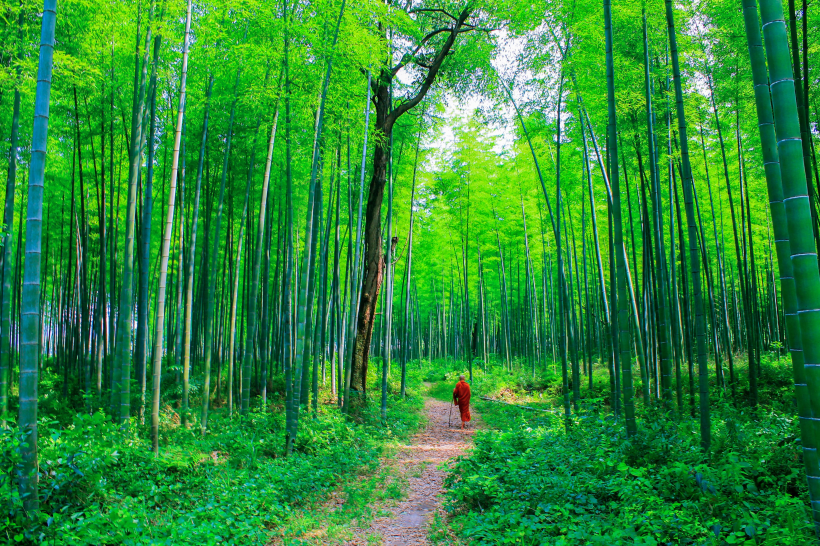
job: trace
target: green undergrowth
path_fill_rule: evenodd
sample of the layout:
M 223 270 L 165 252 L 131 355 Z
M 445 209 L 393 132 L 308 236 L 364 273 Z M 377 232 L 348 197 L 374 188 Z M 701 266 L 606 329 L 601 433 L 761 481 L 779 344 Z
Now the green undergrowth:
M 283 546 L 329 545 L 344 544 L 353 536 L 353 526 L 365 527 L 372 518 L 379 515 L 375 502 L 400 500 L 406 496 L 408 485 L 406 479 L 397 475 L 391 466 L 383 466 L 376 468 L 369 466 L 356 475 L 351 475 L 335 489 L 330 497 L 297 510 L 280 528 Z M 394 450 L 393 446 L 387 445 L 380 455 L 388 458 Z M 375 544 L 379 544 L 376 536 L 372 537 Z
M 607 372 L 596 370 L 593 380 L 600 385 L 600 392 L 583 390 L 584 398 L 567 426 L 562 414 L 561 378 L 549 369 L 533 377 L 530 369 L 508 372 L 495 365 L 488 374 L 474 368 L 473 398 L 476 409 L 490 429 L 476 432 L 474 449 L 459 461 L 446 478 L 449 525 L 463 540 L 476 544 L 567 545 L 719 545 L 728 544 L 802 546 L 811 543 L 815 534 L 809 519 L 806 483 L 792 392 L 787 387 L 791 371 L 789 360 L 767 357 L 762 364 L 761 399 L 768 402 L 752 412 L 742 400 L 746 395 L 741 375 L 737 405 L 712 391 L 712 445 L 707 455 L 700 448 L 699 422 L 689 415 L 688 395 L 685 391 L 685 415 L 676 420 L 671 414 L 637 401 L 639 435 L 627 440 L 622 422 L 615 419 L 609 410 Z M 432 391 L 438 396 L 449 396 L 456 374 L 463 373 L 464 363 L 447 363 Z M 523 410 L 520 405 L 553 411 Z M 483 401 L 482 396 L 510 403 Z
M 408 438 L 421 425 L 423 404 L 421 374 L 414 369 L 408 373 L 408 398 L 399 399 L 397 382 L 391 382 L 386 425 L 382 425 L 377 397 L 360 407 L 350 419 L 341 415 L 327 390 L 322 392 L 318 415 L 301 413 L 299 435 L 293 455 L 284 458 L 284 415 L 282 394 L 274 392 L 267 412 L 256 406 L 247 416 L 228 416 L 224 408 L 212 411 L 207 434 L 201 436 L 197 422 L 189 429 L 179 426 L 179 415 L 167 404 L 161 417 L 160 456 L 153 456 L 148 428 L 135 421 L 123 432 L 103 413 L 73 415 L 41 413 L 39 445 L 41 511 L 36 525 L 29 524 L 22 510 L 17 490 L 10 480 L 19 461 L 20 436 L 8 431 L 0 436 L 2 469 L 0 501 L 6 509 L 0 523 L 0 543 L 67 545 L 158 545 L 267 544 L 277 535 L 290 544 L 300 544 L 298 536 L 322 526 L 338 526 L 368 516 L 366 506 L 372 498 L 400 494 L 400 484 L 387 480 L 387 488 L 369 476 L 379 476 L 379 457 L 394 443 Z M 345 501 L 325 520 L 307 515 L 326 502 L 331 494 Z M 371 366 L 370 385 L 377 385 L 377 366 Z

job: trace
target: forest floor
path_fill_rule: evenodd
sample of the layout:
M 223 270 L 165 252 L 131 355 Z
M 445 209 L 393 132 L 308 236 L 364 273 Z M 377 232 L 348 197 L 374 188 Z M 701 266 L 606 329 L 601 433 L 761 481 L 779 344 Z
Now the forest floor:
M 487 426 L 471 405 L 471 421 L 467 429 L 461 430 L 459 408 L 451 405 L 452 390 L 455 380 L 437 377 L 432 383 L 420 382 L 409 398 L 419 397 L 415 411 L 420 421 L 413 436 L 391 439 L 389 429 L 381 457 L 370 466 L 344 480 L 329 496 L 294 513 L 267 546 L 448 546 L 460 543 L 450 528 L 443 505 L 445 494 L 444 479 L 452 470 L 458 457 L 468 455 L 477 429 L 483 429 Z
M 460 429 L 459 410 L 448 402 L 428 397 L 425 401 L 426 426 L 392 457 L 383 464 L 392 466 L 398 475 L 403 475 L 407 482 L 406 496 L 403 500 L 380 506 L 379 516 L 370 522 L 370 527 L 357 530 L 355 538 L 345 543 L 351 546 L 375 545 L 392 546 L 430 545 L 428 538 L 433 524 L 444 520 L 444 511 L 442 507 L 443 481 L 447 473 L 447 468 L 454 458 L 464 454 L 465 450 L 472 445 L 472 439 L 476 429 L 484 425 L 471 408 L 472 419 L 467 429 Z

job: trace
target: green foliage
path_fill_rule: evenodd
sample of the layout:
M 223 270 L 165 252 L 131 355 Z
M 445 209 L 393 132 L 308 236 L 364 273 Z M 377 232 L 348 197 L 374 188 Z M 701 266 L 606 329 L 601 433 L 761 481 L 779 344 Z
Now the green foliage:
M 447 478 L 447 507 L 454 516 L 453 526 L 476 544 L 602 544 L 683 545 L 756 544 L 807 545 L 814 534 L 808 512 L 805 474 L 802 465 L 797 421 L 790 410 L 750 413 L 725 402 L 712 406 L 713 443 L 710 453 L 704 457 L 699 446 L 698 422 L 687 417 L 675 422 L 654 408 L 641 410 L 639 435 L 627 441 L 621 423 L 593 408 L 576 416 L 568 433 L 559 414 L 523 410 L 509 405 L 485 402 L 476 397 L 477 412 L 495 429 L 477 433 L 474 452 L 460 459 Z M 482 386 L 474 386 L 474 393 L 499 398 L 505 391 L 522 398 L 529 397 L 515 377 L 497 376 Z M 789 367 L 784 360 L 776 367 L 777 373 Z
M 749 415 L 722 401 L 715 406 L 711 458 L 700 457 L 695 426 L 644 409 L 641 434 L 624 443 L 619 425 L 599 413 L 610 403 L 606 369 L 595 371 L 593 389 L 582 383 L 584 411 L 566 436 L 552 417 L 478 400 L 481 394 L 544 409 L 562 392 L 555 368 L 534 376 L 521 361 L 513 361 L 514 376 L 474 363 L 474 399 L 489 423 L 504 431 L 480 436 L 475 454 L 460 463 L 452 498 L 467 534 L 487 543 L 549 541 L 651 544 L 655 541 L 800 544 L 807 536 L 802 475 L 792 400 L 793 383 L 787 362 L 763 361 L 759 399 L 770 411 Z M 471 24 L 484 28 L 461 36 L 422 108 L 433 120 L 404 117 L 394 133 L 395 231 L 401 239 L 397 278 L 405 271 L 410 187 L 418 169 L 414 274 L 419 282 L 419 325 L 433 308 L 455 313 L 450 297 L 469 293 L 476 312 L 478 251 L 482 251 L 487 328 L 493 331 L 501 308 L 498 247 L 505 249 L 514 315 L 522 315 L 523 208 L 533 255 L 535 302 L 558 277 L 532 157 L 516 123 L 491 127 L 507 104 L 498 79 L 508 82 L 522 109 L 551 194 L 555 191 L 554 134 L 558 55 L 553 31 L 573 44 L 564 68 L 578 77 L 565 101 L 562 159 L 567 222 L 576 248 L 585 235 L 583 148 L 575 102 L 582 96 L 602 147 L 606 114 L 601 3 L 474 2 Z M 12 483 L 26 439 L 11 431 L 1 432 L 2 498 L 10 516 L 0 521 L 0 537 L 11 542 L 163 544 L 261 543 L 299 507 L 308 507 L 344 476 L 373 465 L 386 439 L 405 436 L 418 426 L 419 381 L 436 382 L 432 395 L 447 401 L 456 376 L 468 371 L 462 362 L 409 367 L 411 399 L 391 404 L 386 430 L 374 403 L 357 408 L 351 419 L 342 419 L 329 403 L 316 419 L 303 411 L 295 457 L 281 459 L 283 416 L 276 412 L 231 419 L 216 410 L 206 437 L 180 427 L 173 407 L 162 405 L 160 458 L 149 456 L 143 428 L 134 423 L 123 433 L 99 413 L 84 417 L 82 366 L 47 357 L 40 378 L 42 520 L 29 526 Z M 135 46 L 145 34 L 151 2 L 60 0 L 43 231 L 57 266 L 43 268 L 44 330 L 52 341 L 68 280 L 63 246 L 74 248 L 71 214 L 76 197 L 85 194 L 89 253 L 81 258 L 94 272 L 101 225 L 99 182 L 107 181 L 113 242 L 109 259 L 123 256 L 124 179 Z M 712 171 L 718 213 L 703 218 L 703 235 L 729 226 L 726 184 L 739 185 L 742 171 L 753 214 L 747 220 L 758 254 L 769 242 L 761 161 L 750 79 L 742 22 L 736 0 L 677 5 L 688 123 L 701 131 L 706 153 L 693 155 L 696 188 L 706 212 L 708 167 L 719 162 L 717 128 L 708 108 L 713 99 L 728 137 L 729 165 L 739 165 L 723 178 Z M 212 171 L 223 148 L 232 96 L 240 96 L 227 192 L 233 196 L 241 189 L 254 151 L 250 136 L 256 121 L 269 128 L 281 87 L 262 84 L 269 69 L 272 83 L 281 62 L 284 26 L 279 2 L 196 2 L 188 91 L 186 153 L 190 174 L 198 158 L 205 84 L 212 74 L 216 80 L 203 196 L 212 196 L 219 177 Z M 327 174 L 356 183 L 361 144 L 366 75 L 400 58 L 450 17 L 433 8 L 463 9 L 461 2 L 412 2 L 410 13 L 391 3 L 368 0 L 347 4 L 327 104 L 324 157 L 348 156 L 346 169 L 328 160 Z M 638 291 L 648 284 L 640 208 L 638 150 L 645 150 L 641 2 L 618 2 L 614 8 L 616 94 L 629 232 L 626 247 L 636 263 L 633 274 Z M 303 219 L 318 92 L 338 0 L 300 3 L 290 19 L 294 217 Z M 8 4 L 0 33 L 0 94 L 7 98 L 17 86 L 22 94 L 21 134 L 30 135 L 41 5 L 25 0 Z M 151 23 L 163 35 L 159 55 L 156 171 L 166 185 L 173 105 L 178 89 L 183 1 L 168 2 L 165 21 Z M 652 80 L 659 123 L 659 165 L 678 159 L 661 127 L 668 114 L 666 27 L 658 0 L 647 1 Z M 434 34 L 394 81 L 397 104 L 416 92 L 425 65 L 446 36 Z M 716 272 L 721 251 L 729 273 L 741 267 L 726 242 L 707 238 L 704 261 Z M 441 123 L 447 98 L 466 98 L 476 91 L 488 103 L 467 117 L 462 110 Z M 592 172 L 601 235 L 609 229 L 603 180 L 595 164 Z M 20 153 L 15 221 L 3 230 L 22 224 L 27 153 Z M 162 391 L 170 402 L 178 399 L 177 369 L 165 362 Z M 156 255 L 163 207 L 154 207 L 151 256 Z M 282 137 L 273 153 L 274 177 L 286 167 Z M 749 396 L 745 370 L 737 364 L 739 405 Z M 270 194 L 281 219 L 285 184 L 277 181 Z M 274 375 L 270 394 L 279 410 L 284 377 Z M 207 240 L 229 234 L 205 234 L 200 227 L 196 257 L 203 257 Z M 203 396 L 204 380 L 198 373 L 190 381 L 191 398 Z M 409 153 L 419 134 L 424 134 L 418 166 Z M 812 67 L 817 53 L 814 18 L 809 33 Z M 181 214 L 191 217 L 191 174 Z M 380 363 L 374 358 L 369 384 L 379 385 Z M 105 179 L 96 171 L 106 140 Z M 231 199 L 226 213 L 237 217 L 240 199 Z M 2 109 L 0 125 L 10 127 L 11 108 Z M 256 196 L 262 177 L 257 165 L 251 184 Z M 354 206 L 344 206 L 341 224 L 348 225 Z M 665 191 L 659 200 L 664 211 L 674 208 Z M 609 282 L 609 255 L 603 254 L 604 283 Z M 139 386 L 132 385 L 132 407 L 139 407 Z M 711 75 L 715 92 L 705 93 L 705 74 Z M 12 395 L 9 415 L 17 414 L 18 398 Z M 243 223 L 229 223 L 231 241 Z M 357 200 L 356 186 L 340 190 Z M 399 391 L 394 372 L 388 392 Z M 350 261 L 343 240 L 341 264 Z
M 123 432 L 104 413 L 78 414 L 66 425 L 45 416 L 40 423 L 41 515 L 35 525 L 28 524 L 21 509 L 18 491 L 8 482 L 19 461 L 20 443 L 26 440 L 7 430 L 0 437 L 1 472 L 0 487 L 9 516 L 0 520 L 0 538 L 11 543 L 43 543 L 60 545 L 137 544 L 265 544 L 300 511 L 321 502 L 327 493 L 365 469 L 373 470 L 387 441 L 408 437 L 420 423 L 421 396 L 402 400 L 391 396 L 386 427 L 381 424 L 378 403 L 370 402 L 356 421 L 343 418 L 334 406 L 321 406 L 317 418 L 304 412 L 294 455 L 283 458 L 284 414 L 254 411 L 247 416 L 229 418 L 225 412 L 215 411 L 208 433 L 200 437 L 198 426 L 191 430 L 182 428 L 171 410 L 162 415 L 159 458 L 151 454 L 148 430 L 133 424 Z M 383 494 L 393 497 L 402 494 L 398 483 Z M 411 387 L 416 388 L 418 373 L 410 373 Z M 366 506 L 369 494 L 357 503 Z

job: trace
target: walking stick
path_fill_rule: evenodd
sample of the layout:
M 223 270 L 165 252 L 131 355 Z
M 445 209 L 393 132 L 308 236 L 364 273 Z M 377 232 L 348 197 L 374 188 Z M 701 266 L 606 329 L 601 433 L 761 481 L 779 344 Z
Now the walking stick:
M 449 405 L 448 422 L 448 428 L 451 428 L 451 421 L 452 407 L 454 406 L 447 404 Z

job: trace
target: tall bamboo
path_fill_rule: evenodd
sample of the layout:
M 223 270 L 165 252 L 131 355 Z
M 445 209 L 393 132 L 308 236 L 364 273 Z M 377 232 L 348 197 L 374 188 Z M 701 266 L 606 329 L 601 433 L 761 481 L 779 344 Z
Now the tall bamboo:
M 161 379 L 163 335 L 165 308 L 166 286 L 171 238 L 173 227 L 177 181 L 179 170 L 179 165 L 182 129 L 184 118 L 189 48 L 189 40 L 191 29 L 192 0 L 188 0 L 187 7 L 185 33 L 183 44 L 179 104 L 177 115 L 170 184 L 169 188 L 166 221 L 164 226 L 159 277 L 154 338 L 153 361 L 153 386 L 151 428 L 152 448 L 154 453 L 159 454 L 158 438 Z
M 820 332 L 820 279 L 811 225 L 812 219 L 808 196 L 794 82 L 789 54 L 786 28 L 781 3 L 773 0 L 760 0 L 760 11 L 769 76 L 774 126 L 780 165 L 782 194 L 795 284 L 796 308 L 802 343 L 803 369 L 812 415 L 820 415 L 820 347 L 816 342 Z M 810 493 L 816 523 L 818 504 L 814 499 L 820 498 L 820 474 L 811 471 L 808 476 Z M 814 447 L 817 447 L 818 425 L 817 419 L 810 419 L 803 429 L 811 427 L 814 432 Z M 806 454 L 811 468 L 817 468 L 816 452 Z M 802 387 L 799 365 L 794 362 L 796 383 Z M 805 395 L 798 389 L 798 403 L 805 407 Z M 812 437 L 810 433 L 805 440 L 811 448 Z M 760 70 L 761 61 L 757 61 L 754 68 Z M 788 295 L 784 292 L 784 305 Z
M 279 114 L 279 110 L 277 105 L 272 123 L 268 146 L 264 177 L 261 191 L 259 216 L 257 226 L 255 250 L 253 261 L 253 269 L 250 293 L 248 299 L 248 324 L 243 366 L 242 403 L 242 411 L 246 412 L 249 405 L 251 370 L 254 341 L 256 337 L 257 321 L 257 298 L 259 287 L 260 267 L 262 258 L 263 236 L 265 229 L 267 201 L 272 159 Z
M 32 519 L 39 510 L 37 443 L 38 439 L 37 416 L 40 343 L 40 267 L 42 232 L 42 216 L 47 148 L 48 128 L 57 5 L 56 0 L 44 0 L 34 110 L 34 120 L 28 194 L 24 269 L 21 306 L 20 341 L 20 401 L 18 423 L 20 428 L 26 435 L 25 445 L 20 445 L 21 467 L 18 475 L 20 496 L 24 508 Z
M 7 428 L 6 416 L 8 411 L 9 379 L 11 367 L 11 318 L 12 246 L 15 189 L 16 183 L 20 109 L 21 97 L 19 80 L 15 86 L 12 111 L 12 122 L 10 138 L 9 161 L 3 219 L 6 229 L 2 237 L 2 289 L 0 293 L 0 428 Z M 18 40 L 23 24 L 23 10 L 21 5 L 18 20 Z M 22 55 L 22 42 L 18 49 L 18 57 Z M 20 71 L 18 67 L 16 76 L 20 79 Z
M 137 49 L 135 53 L 135 79 L 129 148 L 129 168 L 125 242 L 119 301 L 116 350 L 116 375 L 113 387 L 116 394 L 114 400 L 120 408 L 116 419 L 124 426 L 130 418 L 131 344 L 132 333 L 134 245 L 136 218 L 137 185 L 142 161 L 143 117 L 145 102 L 147 70 L 151 39 L 151 24 L 156 0 L 152 0 L 148 28 L 146 34 L 143 58 L 140 71 L 139 54 L 139 37 L 137 41 Z
M 654 112 L 653 108 L 647 32 L 646 13 L 644 8 L 643 13 L 643 37 L 647 126 L 647 143 L 649 147 L 649 165 L 651 184 L 651 192 L 653 213 L 653 234 L 655 238 L 658 296 L 656 300 L 659 308 L 658 341 L 662 373 L 667 379 L 666 388 L 671 389 L 671 358 L 670 341 L 672 337 L 668 307 L 666 254 L 664 246 L 663 227 L 663 211 L 661 197 L 660 180 L 657 163 L 656 136 L 654 129 Z M 671 393 L 664 393 L 664 399 L 668 409 L 671 402 Z
M 666 0 L 666 16 L 668 28 L 670 49 L 673 67 L 678 128 L 680 143 L 681 162 L 686 213 L 688 226 L 688 238 L 690 254 L 690 269 L 695 319 L 695 327 L 699 380 L 699 393 L 701 444 L 704 451 L 708 452 L 711 442 L 711 428 L 708 385 L 708 369 L 706 339 L 706 328 L 703 315 L 704 310 L 700 269 L 700 259 L 697 227 L 694 208 L 693 183 L 689 152 L 686 121 L 684 109 L 682 85 L 672 0 Z
M 611 6 L 610 0 L 604 0 L 604 23 L 606 43 L 606 64 L 608 107 L 608 130 L 607 151 L 609 155 L 609 178 L 612 196 L 612 219 L 614 227 L 614 244 L 617 251 L 615 252 L 618 314 L 618 336 L 620 359 L 623 375 L 622 382 L 623 402 L 627 435 L 631 437 L 637 432 L 633 396 L 631 341 L 629 326 L 629 312 L 626 282 L 626 257 L 623 251 L 623 232 L 621 216 L 621 204 L 617 144 L 617 126 L 614 85 L 614 69 Z
M 212 73 L 209 78 L 205 99 L 205 108 L 202 137 L 201 141 L 192 216 L 191 233 L 187 266 L 187 271 L 185 277 L 185 297 L 183 347 L 183 392 L 181 414 L 181 420 L 184 427 L 188 428 L 190 424 L 189 397 L 189 385 L 191 366 L 192 323 L 194 292 L 194 272 L 201 189 L 207 142 L 211 97 L 214 81 Z
M 231 107 L 227 130 L 227 135 L 222 165 L 221 178 L 212 246 L 209 258 L 210 264 L 206 272 L 208 278 L 206 282 L 204 357 L 204 380 L 202 409 L 200 425 L 201 432 L 204 436 L 207 425 L 210 397 L 211 364 L 213 348 L 214 312 L 214 298 L 216 271 L 219 253 L 221 228 L 227 172 L 229 167 L 230 156 L 236 107 L 238 100 L 238 89 L 242 70 L 241 65 L 237 70 L 234 86 L 234 95 Z

